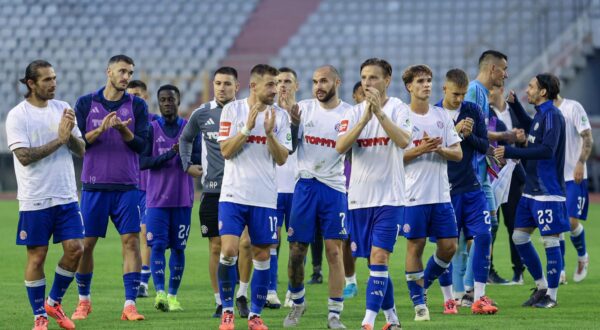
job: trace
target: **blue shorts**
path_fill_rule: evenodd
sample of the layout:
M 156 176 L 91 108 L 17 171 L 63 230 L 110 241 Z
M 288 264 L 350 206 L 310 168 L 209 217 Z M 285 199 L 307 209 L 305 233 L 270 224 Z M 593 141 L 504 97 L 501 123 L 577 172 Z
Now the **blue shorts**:
M 288 227 L 289 229 L 289 224 L 291 213 L 292 206 L 292 202 L 294 194 L 292 193 L 278 193 L 277 204 L 277 209 L 278 227 L 282 227 L 284 223 L 287 231 Z
M 347 225 L 347 197 L 345 193 L 338 191 L 315 179 L 299 179 L 295 187 L 292 209 L 288 232 L 288 242 L 313 243 L 318 227 L 324 239 L 335 239 L 344 240 L 348 237 L 346 229 Z
M 261 207 L 247 205 L 229 202 L 219 202 L 219 233 L 221 236 L 226 235 L 232 235 L 240 237 L 245 227 L 248 226 L 248 231 L 252 245 L 268 245 L 278 243 L 277 221 L 276 209 Z
M 126 191 L 82 191 L 81 206 L 85 229 L 85 237 L 106 237 L 109 215 L 119 234 L 140 233 L 140 222 L 141 214 L 138 206 L 139 196 L 138 189 Z
M 567 214 L 565 202 L 551 201 L 544 202 L 525 197 L 521 197 L 516 211 L 515 228 L 533 228 L 538 227 L 540 231 L 540 236 L 545 236 L 563 233 L 570 230 L 570 225 Z
M 36 246 L 47 246 L 50 238 L 52 235 L 54 244 L 71 239 L 84 239 L 84 230 L 83 221 L 79 206 L 77 202 L 67 204 L 59 205 L 44 209 L 32 211 L 20 211 L 16 242 L 17 245 Z
M 395 245 L 404 213 L 405 207 L 401 206 L 382 206 L 378 207 L 362 208 L 353 210 L 349 210 L 352 236 L 351 237 L 351 245 L 352 255 L 356 257 L 370 258 L 371 248 L 373 246 L 387 250 L 391 253 Z
M 435 237 L 436 239 L 447 238 L 454 238 L 458 236 L 457 225 L 453 208 L 451 203 L 437 203 L 405 207 L 404 215 L 402 225 L 402 235 L 409 239 L 416 239 L 430 237 Z
M 146 225 L 146 191 L 140 190 L 138 190 L 139 195 L 138 206 L 141 219 L 140 218 L 141 222 L 142 225 Z
M 191 219 L 191 207 L 167 207 L 163 208 L 147 208 L 147 230 L 146 237 L 148 246 L 158 245 L 166 248 L 179 249 L 185 249 L 189 235 Z
M 477 235 L 484 234 L 491 232 L 491 224 L 490 213 L 487 207 L 487 202 L 485 194 L 482 190 L 477 190 L 475 191 L 465 192 L 451 196 L 452 205 L 455 213 L 459 232 L 462 231 L 464 235 L 467 239 L 470 239 Z
M 566 181 L 566 200 L 568 215 L 569 217 L 574 218 L 581 220 L 586 220 L 587 218 L 589 202 L 588 189 L 588 182 L 586 178 L 579 184 L 577 184 L 573 181 Z

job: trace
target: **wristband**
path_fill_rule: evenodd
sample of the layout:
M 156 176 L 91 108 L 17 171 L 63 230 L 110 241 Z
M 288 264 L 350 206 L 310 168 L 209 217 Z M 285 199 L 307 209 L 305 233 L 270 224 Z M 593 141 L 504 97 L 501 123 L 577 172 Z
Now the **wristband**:
M 250 130 L 249 130 L 244 126 L 240 131 L 240 133 L 244 135 L 245 136 L 250 136 Z

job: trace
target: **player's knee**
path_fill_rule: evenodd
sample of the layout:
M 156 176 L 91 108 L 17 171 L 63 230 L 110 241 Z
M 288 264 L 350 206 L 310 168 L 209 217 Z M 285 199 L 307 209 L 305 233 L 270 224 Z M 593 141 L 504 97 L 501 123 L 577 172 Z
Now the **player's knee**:
M 556 236 L 543 236 L 542 238 L 545 250 L 546 249 L 556 247 L 560 247 L 560 238 Z
M 238 249 L 235 248 L 237 247 L 230 245 L 222 244 L 221 247 L 220 251 L 220 255 L 223 255 L 229 257 L 234 257 L 235 255 L 236 259 L 238 254 Z
M 304 263 L 304 259 L 307 252 L 308 246 L 305 244 L 299 243 L 295 242 L 297 243 L 290 243 L 290 262 L 295 265 L 296 264 L 302 264 Z
M 28 258 L 28 263 L 30 268 L 39 269 L 43 269 L 46 257 L 47 251 L 47 247 L 44 249 L 40 248 L 35 250 L 34 252 L 29 251 Z
M 387 251 L 380 249 L 373 249 L 371 254 L 370 257 L 370 263 L 376 265 L 387 265 L 388 263 L 389 253 L 387 253 Z
M 522 231 L 516 230 L 513 232 L 512 239 L 515 245 L 520 245 L 529 243 L 531 235 L 528 233 Z
M 213 255 L 219 255 L 221 251 L 221 242 L 219 241 L 217 242 L 211 242 L 210 247 L 210 253 Z
M 133 235 L 127 235 L 127 237 L 123 240 L 122 244 L 124 249 L 130 251 L 140 250 L 139 249 L 140 245 L 139 236 L 135 235 L 131 234 Z
M 82 241 L 80 240 L 72 240 L 65 244 L 64 252 L 66 257 L 72 260 L 79 261 L 84 252 L 84 245 Z
M 236 257 L 238 256 L 229 256 L 222 254 L 221 253 L 219 261 L 222 265 L 229 266 L 234 266 L 236 263 L 238 258 Z

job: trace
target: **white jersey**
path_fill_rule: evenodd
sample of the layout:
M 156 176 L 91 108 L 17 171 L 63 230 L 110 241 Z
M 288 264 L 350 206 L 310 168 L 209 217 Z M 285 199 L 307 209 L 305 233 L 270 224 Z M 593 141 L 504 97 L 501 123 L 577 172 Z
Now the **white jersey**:
M 405 190 L 403 157 L 404 151 L 391 140 L 374 115 L 369 122 L 363 129 L 358 138 L 352 147 L 352 169 L 349 188 L 348 209 L 354 209 L 384 206 L 401 206 L 405 204 Z M 382 109 L 386 116 L 402 129 L 408 132 L 412 131 L 408 109 L 402 106 L 403 102 L 399 98 L 390 97 Z M 341 122 L 339 135 L 345 134 L 357 124 L 365 111 L 366 101 L 354 106 L 345 113 Z
M 296 178 L 298 171 L 298 166 L 297 153 L 293 153 L 288 156 L 286 163 L 281 166 L 276 166 L 276 171 L 277 193 L 293 193 L 295 188 Z
M 77 201 L 77 191 L 73 161 L 70 151 L 66 145 L 62 145 L 59 149 L 42 159 L 25 166 L 20 163 L 13 153 L 13 159 L 18 188 L 19 211 L 33 211 L 70 203 Z M 68 103 L 57 100 L 49 100 L 47 106 L 43 108 L 37 107 L 24 100 L 7 113 L 6 127 L 8 146 L 11 151 L 21 148 L 30 148 L 42 146 L 58 138 L 58 129 L 64 109 L 72 109 Z M 76 124 L 71 134 L 81 139 L 81 133 Z
M 406 190 L 407 206 L 423 205 L 428 204 L 451 202 L 449 181 L 447 169 L 447 161 L 441 156 L 434 152 L 430 152 L 422 155 L 405 164 L 406 180 Z M 412 140 L 406 150 L 409 150 L 419 145 L 423 138 L 425 133 L 431 138 L 442 137 L 442 147 L 448 147 L 461 141 L 455 129 L 453 121 L 444 109 L 430 105 L 428 112 L 424 115 L 417 114 L 409 110 L 410 112 L 410 120 L 413 126 L 412 133 Z M 409 109 L 408 105 L 405 106 Z
M 264 130 L 265 110 L 257 115 L 255 125 L 242 148 L 234 155 L 225 161 L 223 180 L 220 198 L 220 202 L 228 202 L 259 207 L 276 208 L 277 202 L 276 169 L 276 164 L 267 147 L 267 137 Z M 223 109 L 220 120 L 220 126 L 218 142 L 222 142 L 236 135 L 245 126 L 249 111 L 248 99 L 246 98 L 228 103 Z M 274 131 L 277 139 L 287 150 L 292 150 L 291 135 L 287 111 L 273 105 L 276 111 L 275 127 Z
M 299 102 L 299 106 L 301 113 L 301 120 L 299 129 L 298 162 L 298 170 L 300 178 L 315 178 L 333 189 L 346 193 L 346 179 L 344 175 L 344 161 L 345 155 L 338 153 L 335 148 L 341 120 L 346 112 L 352 109 L 351 105 L 341 101 L 337 107 L 333 109 L 323 109 L 317 99 L 312 99 Z
M 564 177 L 565 181 L 570 181 L 574 180 L 574 172 L 576 164 L 581 154 L 583 141 L 580 134 L 586 130 L 591 129 L 590 122 L 584 109 L 580 103 L 576 101 L 568 99 L 563 99 L 559 108 L 565 119 L 565 130 L 566 140 L 564 172 Z M 584 165 L 584 179 L 587 179 L 587 166 Z

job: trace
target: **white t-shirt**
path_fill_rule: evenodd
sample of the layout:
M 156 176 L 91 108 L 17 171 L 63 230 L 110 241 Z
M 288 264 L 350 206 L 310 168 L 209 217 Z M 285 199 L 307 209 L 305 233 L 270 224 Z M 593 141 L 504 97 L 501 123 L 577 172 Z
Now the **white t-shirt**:
M 344 161 L 345 155 L 337 152 L 335 148 L 340 126 L 340 122 L 346 112 L 352 109 L 351 105 L 341 101 L 337 107 L 333 109 L 323 109 L 317 99 L 312 99 L 299 102 L 299 106 L 301 113 L 301 120 L 299 130 L 298 163 L 299 178 L 315 178 L 333 189 L 346 193 L 344 170 Z
M 506 104 L 505 107 L 504 111 L 500 111 L 497 107 L 491 106 L 491 107 L 494 111 L 500 120 L 506 125 L 507 129 L 507 131 L 511 131 L 513 128 L 512 118 L 511 118 L 508 104 Z
M 255 125 L 242 148 L 233 157 L 225 160 L 224 173 L 220 201 L 269 208 L 276 208 L 277 202 L 276 169 L 276 163 L 268 150 L 267 139 L 264 128 L 266 110 L 259 113 L 256 118 Z M 222 142 L 236 135 L 245 126 L 249 111 L 248 99 L 246 98 L 228 103 L 223 109 L 220 120 L 220 126 L 218 142 Z M 276 109 L 275 130 L 276 138 L 288 151 L 292 149 L 290 128 L 288 115 L 286 111 L 276 106 L 272 106 Z
M 448 175 L 447 168 L 447 161 L 441 156 L 434 152 L 430 152 L 422 155 L 405 164 L 406 180 L 406 192 L 407 206 L 421 205 L 439 203 L 446 203 L 451 201 Z M 426 132 L 429 137 L 442 137 L 442 147 L 448 147 L 461 141 L 456 131 L 452 120 L 444 109 L 430 105 L 428 111 L 424 116 L 410 111 L 410 120 L 413 126 L 412 133 L 412 140 L 406 150 L 414 149 L 422 140 Z
M 583 140 L 580 134 L 584 131 L 591 128 L 588 117 L 584 109 L 580 103 L 576 101 L 568 99 L 563 99 L 559 109 L 562 113 L 565 119 L 566 146 L 565 151 L 564 177 L 565 181 L 574 181 L 574 172 L 576 164 L 581 154 Z M 584 166 L 584 179 L 587 179 L 587 166 Z
M 348 209 L 354 209 L 383 206 L 403 206 L 405 202 L 405 192 L 403 155 L 404 151 L 389 138 L 377 119 L 374 115 L 365 127 L 352 147 L 352 169 L 349 188 Z M 408 132 L 412 131 L 408 108 L 402 106 L 402 102 L 399 98 L 390 97 L 382 109 L 389 119 L 402 129 Z M 366 101 L 354 106 L 345 113 L 340 124 L 340 135 L 345 134 L 357 124 L 365 111 Z
M 19 206 L 19 211 L 34 211 L 77 201 L 77 191 L 73 161 L 71 154 L 67 146 L 63 145 L 59 149 L 42 159 L 25 166 L 18 161 L 17 157 L 13 154 L 14 167 L 17 181 Z M 58 138 L 58 128 L 64 109 L 72 109 L 68 103 L 57 100 L 49 100 L 46 108 L 39 108 L 24 100 L 8 112 L 6 124 L 8 146 L 11 151 L 21 148 L 40 147 Z M 76 124 L 72 131 L 73 135 L 80 138 L 81 134 Z
M 295 188 L 296 178 L 298 171 L 298 166 L 297 153 L 289 154 L 286 163 L 281 166 L 276 166 L 276 171 L 277 193 L 293 193 Z

